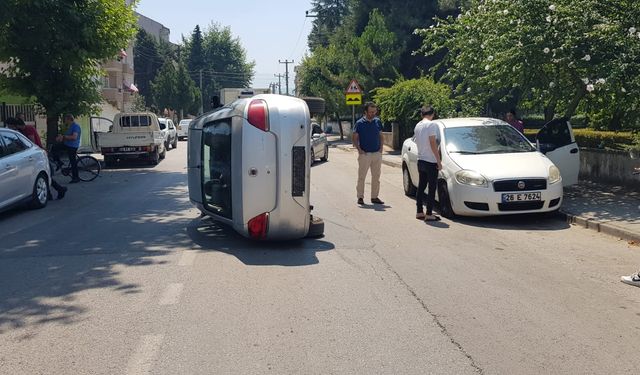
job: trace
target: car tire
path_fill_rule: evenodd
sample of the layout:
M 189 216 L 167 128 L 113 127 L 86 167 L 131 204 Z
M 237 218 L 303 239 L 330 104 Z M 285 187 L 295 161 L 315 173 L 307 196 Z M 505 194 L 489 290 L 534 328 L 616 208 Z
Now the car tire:
M 160 159 L 165 159 L 166 157 L 167 150 L 165 147 L 162 152 L 159 156 L 160 156 Z
M 312 149 L 310 151 L 310 166 L 313 165 L 316 159 L 315 152 L 312 147 Z
M 31 202 L 30 203 L 30 208 L 37 209 L 44 208 L 47 204 L 50 195 L 49 186 L 47 175 L 42 171 L 37 177 L 34 183 Z
M 323 157 L 320 160 L 324 162 L 326 162 L 328 159 L 329 148 L 328 145 L 325 145 L 324 153 Z
M 439 210 L 441 215 L 446 218 L 451 219 L 455 218 L 456 215 L 452 207 L 448 190 L 447 186 L 445 181 L 440 181 L 438 185 L 438 196 Z
M 311 238 L 318 238 L 324 236 L 324 221 L 320 218 L 315 217 L 311 214 L 310 220 L 309 229 L 306 237 Z
M 157 149 L 155 151 L 150 154 L 150 164 L 153 165 L 158 165 L 160 158 L 160 154 Z M 166 153 L 166 150 L 165 151 Z
M 407 167 L 404 163 L 402 168 L 403 174 L 403 186 L 405 195 L 411 197 L 415 197 L 416 193 L 417 190 L 412 181 Z
M 172 148 L 175 148 L 173 149 L 177 148 L 178 143 L 178 139 L 177 135 L 174 139 L 174 141 L 172 145 Z

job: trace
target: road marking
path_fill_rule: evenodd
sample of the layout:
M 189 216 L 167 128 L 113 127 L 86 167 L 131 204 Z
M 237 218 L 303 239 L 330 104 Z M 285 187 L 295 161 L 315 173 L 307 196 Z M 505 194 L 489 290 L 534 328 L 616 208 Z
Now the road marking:
M 169 284 L 162 297 L 159 302 L 160 305 L 172 305 L 177 304 L 183 289 L 183 284 L 179 283 L 173 283 Z
M 148 335 L 143 336 L 134 354 L 129 361 L 126 373 L 128 375 L 138 375 L 151 373 L 151 369 L 154 361 L 159 351 L 164 335 L 160 334 Z
M 197 252 L 192 250 L 187 250 L 182 252 L 182 255 L 178 263 L 179 266 L 191 266 L 194 262 Z

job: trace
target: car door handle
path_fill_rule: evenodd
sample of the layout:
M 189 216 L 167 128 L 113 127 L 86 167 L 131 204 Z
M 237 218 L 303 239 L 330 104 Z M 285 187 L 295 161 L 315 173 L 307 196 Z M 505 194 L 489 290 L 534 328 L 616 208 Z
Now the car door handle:
M 578 148 L 574 148 L 570 150 L 571 155 L 572 154 L 574 154 L 578 153 L 579 149 L 578 151 Z

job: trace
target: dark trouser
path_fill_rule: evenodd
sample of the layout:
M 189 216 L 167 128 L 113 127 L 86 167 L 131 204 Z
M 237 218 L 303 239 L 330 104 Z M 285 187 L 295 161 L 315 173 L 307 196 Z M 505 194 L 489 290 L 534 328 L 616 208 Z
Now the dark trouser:
M 60 191 L 64 189 L 64 187 L 63 187 L 52 178 L 51 180 L 52 182 L 51 184 L 54 189 L 59 193 Z
M 64 152 L 67 154 L 71 167 L 72 177 L 75 180 L 79 179 L 78 175 L 77 158 L 77 148 L 70 147 L 60 143 L 54 145 L 52 149 L 52 154 L 53 158 L 56 162 L 60 162 L 60 154 Z
M 419 182 L 416 197 L 417 213 L 423 213 L 424 192 L 428 184 L 427 205 L 427 215 L 432 215 L 435 198 L 435 194 L 437 183 L 438 173 L 437 164 L 421 160 L 418 160 Z

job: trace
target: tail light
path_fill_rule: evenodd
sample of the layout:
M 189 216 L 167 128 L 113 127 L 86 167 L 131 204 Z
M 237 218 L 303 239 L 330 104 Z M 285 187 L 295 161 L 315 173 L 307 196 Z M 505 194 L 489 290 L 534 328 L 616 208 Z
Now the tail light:
M 260 99 L 256 99 L 251 101 L 248 108 L 248 122 L 255 127 L 263 131 L 269 131 L 268 110 L 267 105 L 265 101 Z
M 269 215 L 268 213 L 264 213 L 249 220 L 248 224 L 249 236 L 254 239 L 265 239 L 268 229 Z

